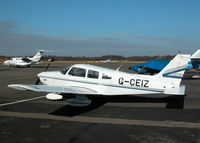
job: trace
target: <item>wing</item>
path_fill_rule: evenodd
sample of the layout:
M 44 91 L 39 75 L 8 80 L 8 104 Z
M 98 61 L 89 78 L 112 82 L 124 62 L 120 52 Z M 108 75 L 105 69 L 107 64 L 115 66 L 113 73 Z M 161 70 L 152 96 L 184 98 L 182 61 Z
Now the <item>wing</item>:
M 131 69 L 137 72 L 142 73 L 151 73 L 151 74 L 160 72 L 169 62 L 169 60 L 153 59 L 155 60 L 151 60 L 147 62 L 142 64 L 136 65 L 129 67 L 129 69 Z
M 150 67 L 140 67 L 145 70 L 147 74 L 148 73 L 153 74 L 161 72 L 159 71 L 161 70 L 154 69 Z
M 129 67 L 129 69 L 141 74 L 143 74 L 147 72 L 143 67 L 142 64 L 140 65 L 134 65 Z
M 61 93 L 78 94 L 97 94 L 97 92 L 93 90 L 87 88 L 81 87 L 65 87 L 57 86 L 41 85 L 33 85 L 17 84 L 12 84 L 8 85 L 8 87 L 19 90 L 29 90 L 38 92 L 42 92 L 57 93 Z

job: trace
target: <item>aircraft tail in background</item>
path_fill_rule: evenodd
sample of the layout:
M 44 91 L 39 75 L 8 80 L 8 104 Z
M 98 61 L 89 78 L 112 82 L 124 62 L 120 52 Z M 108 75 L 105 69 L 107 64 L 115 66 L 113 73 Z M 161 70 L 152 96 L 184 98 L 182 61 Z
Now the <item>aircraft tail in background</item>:
M 191 56 L 191 60 L 200 59 L 200 49 L 198 50 Z
M 32 58 L 28 58 L 31 60 L 35 62 L 38 62 L 41 58 L 43 54 L 45 51 L 46 50 L 39 50 Z

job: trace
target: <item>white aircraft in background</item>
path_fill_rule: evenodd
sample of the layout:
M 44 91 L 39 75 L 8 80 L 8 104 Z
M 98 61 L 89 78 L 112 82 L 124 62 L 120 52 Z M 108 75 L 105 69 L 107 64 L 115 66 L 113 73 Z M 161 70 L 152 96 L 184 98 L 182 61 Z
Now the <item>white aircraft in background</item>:
M 109 63 L 118 62 L 116 60 L 114 61 L 110 59 L 108 59 L 106 60 L 100 61 L 100 62 L 105 63 Z
M 184 73 L 187 68 L 187 65 L 190 60 L 191 55 L 179 54 L 160 72 L 156 75 L 144 75 L 128 73 L 115 70 L 92 65 L 86 64 L 76 64 L 70 67 L 66 67 L 66 68 L 60 71 L 42 72 L 38 74 L 38 80 L 35 85 L 23 84 L 11 84 L 7 86 L 19 90 L 30 90 L 38 92 L 48 92 L 45 98 L 52 100 L 58 100 L 63 99 L 64 93 L 68 94 L 72 94 L 77 97 L 66 100 L 70 106 L 87 106 L 91 104 L 91 100 L 86 95 L 105 95 L 109 96 L 122 95 L 132 95 L 155 94 L 159 94 L 178 95 L 183 97 L 185 94 L 185 86 L 180 84 Z M 37 85 L 39 81 L 44 85 Z
M 38 64 L 38 63 L 42 56 L 45 51 L 46 50 L 40 50 L 32 57 L 14 57 L 9 60 L 4 61 L 3 65 L 10 66 L 25 67 L 25 66 L 30 67 L 30 65 L 37 64 Z

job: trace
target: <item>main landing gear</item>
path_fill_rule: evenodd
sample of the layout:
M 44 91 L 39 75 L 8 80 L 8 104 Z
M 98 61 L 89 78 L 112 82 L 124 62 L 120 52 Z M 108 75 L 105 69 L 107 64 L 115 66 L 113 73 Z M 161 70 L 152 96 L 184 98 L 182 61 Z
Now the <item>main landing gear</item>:
M 76 95 L 76 97 L 74 98 L 68 99 L 67 101 L 70 106 L 80 107 L 89 106 L 90 105 L 92 101 L 89 99 L 88 98 L 86 95 Z

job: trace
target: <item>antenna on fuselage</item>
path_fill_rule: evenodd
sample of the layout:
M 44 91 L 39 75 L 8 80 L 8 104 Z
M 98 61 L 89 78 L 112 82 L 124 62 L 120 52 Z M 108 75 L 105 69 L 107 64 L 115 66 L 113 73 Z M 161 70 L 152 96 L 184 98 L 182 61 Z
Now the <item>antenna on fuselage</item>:
M 143 67 L 135 74 L 139 74 L 145 67 Z
M 121 64 L 116 70 L 116 71 L 120 71 L 118 70 L 125 64 Z

